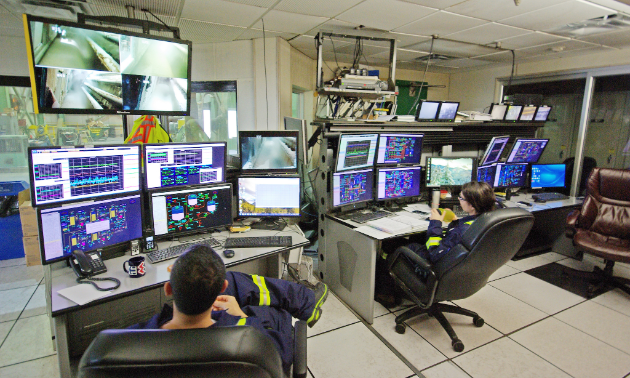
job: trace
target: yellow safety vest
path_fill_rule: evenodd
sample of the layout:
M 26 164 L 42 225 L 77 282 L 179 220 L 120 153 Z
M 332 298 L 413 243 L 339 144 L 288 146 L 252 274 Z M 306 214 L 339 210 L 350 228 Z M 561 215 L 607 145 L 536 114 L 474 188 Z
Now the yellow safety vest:
M 136 120 L 133 126 L 132 131 L 125 141 L 125 143 L 167 143 L 170 141 L 168 133 L 162 128 L 157 117 L 144 115 Z

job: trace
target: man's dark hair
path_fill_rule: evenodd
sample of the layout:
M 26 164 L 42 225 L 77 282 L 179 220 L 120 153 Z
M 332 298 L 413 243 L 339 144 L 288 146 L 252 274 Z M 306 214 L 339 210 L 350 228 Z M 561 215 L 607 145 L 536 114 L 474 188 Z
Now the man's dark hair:
M 496 198 L 492 188 L 487 182 L 478 182 L 474 181 L 465 184 L 462 186 L 460 194 L 475 210 L 478 215 L 494 210 Z
M 225 267 L 223 261 L 212 248 L 204 245 L 196 245 L 191 247 L 178 258 L 172 267 L 170 279 L 173 293 L 173 298 L 176 306 L 179 311 L 187 315 L 198 315 L 208 310 L 212 305 L 221 291 L 223 286 L 226 275 Z

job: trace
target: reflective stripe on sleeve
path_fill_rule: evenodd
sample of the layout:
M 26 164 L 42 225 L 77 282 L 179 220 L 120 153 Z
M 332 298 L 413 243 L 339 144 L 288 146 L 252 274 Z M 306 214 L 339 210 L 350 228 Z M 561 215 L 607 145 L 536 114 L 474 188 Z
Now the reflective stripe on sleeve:
M 247 325 L 246 324 L 246 318 L 243 318 L 239 319 L 239 320 L 236 325 L 239 326 Z
M 265 279 L 264 277 L 256 275 L 253 275 L 252 278 L 255 284 L 258 286 L 259 290 L 259 306 L 269 306 L 270 304 L 270 295 L 268 290 L 266 286 Z
M 439 245 L 439 244 L 442 239 L 441 237 L 430 237 L 426 243 L 426 247 L 428 248 Z

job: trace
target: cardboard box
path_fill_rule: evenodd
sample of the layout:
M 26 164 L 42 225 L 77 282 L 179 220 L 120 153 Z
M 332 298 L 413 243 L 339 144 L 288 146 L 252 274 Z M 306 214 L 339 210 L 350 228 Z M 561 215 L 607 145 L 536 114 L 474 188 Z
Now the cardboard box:
M 33 236 L 27 236 L 23 237 L 23 244 L 25 255 L 26 261 L 26 265 L 29 266 L 41 265 L 41 259 L 39 239 L 37 235 Z
M 22 232 L 24 237 L 31 236 L 38 236 L 38 231 L 37 214 L 36 209 L 31 206 L 31 200 L 25 201 L 19 205 L 19 209 L 21 222 L 22 226 Z

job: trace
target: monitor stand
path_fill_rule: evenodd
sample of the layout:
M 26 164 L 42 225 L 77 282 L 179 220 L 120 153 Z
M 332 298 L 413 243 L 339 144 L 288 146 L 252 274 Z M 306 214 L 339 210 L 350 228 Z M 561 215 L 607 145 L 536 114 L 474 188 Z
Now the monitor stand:
M 269 230 L 274 231 L 282 231 L 286 227 L 286 223 L 280 218 L 264 218 L 257 222 L 250 224 L 251 229 Z

